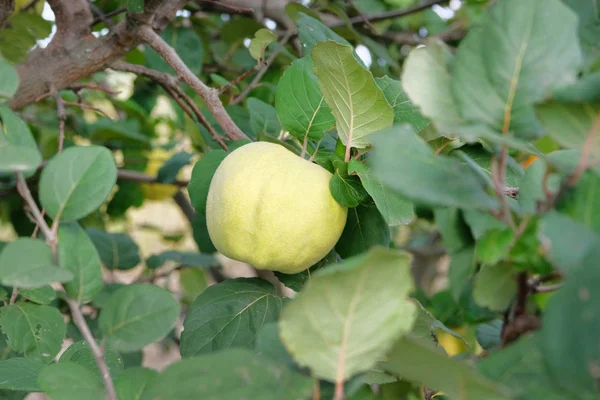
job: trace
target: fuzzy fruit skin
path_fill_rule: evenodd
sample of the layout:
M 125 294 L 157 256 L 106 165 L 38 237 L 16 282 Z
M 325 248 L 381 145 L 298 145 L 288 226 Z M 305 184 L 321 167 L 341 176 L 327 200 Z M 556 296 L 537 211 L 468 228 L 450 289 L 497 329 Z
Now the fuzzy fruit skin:
M 208 231 L 215 248 L 222 254 L 230 258 L 248 263 L 258 269 L 278 271 L 289 274 L 297 273 L 307 269 L 324 257 L 334 246 L 340 237 L 346 222 L 348 209 L 337 203 L 330 193 L 329 184 L 332 174 L 320 166 L 303 159 L 279 145 L 266 142 L 253 142 L 235 150 L 225 158 L 216 170 L 210 185 L 207 201 L 206 214 Z

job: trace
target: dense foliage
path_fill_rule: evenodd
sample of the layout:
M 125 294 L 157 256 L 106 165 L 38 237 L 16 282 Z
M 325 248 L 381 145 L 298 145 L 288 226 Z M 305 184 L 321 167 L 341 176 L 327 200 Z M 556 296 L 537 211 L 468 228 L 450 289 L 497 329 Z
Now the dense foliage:
M 246 1 L 77 0 L 0 1 L 0 362 L 0 399 L 24 399 L 29 393 L 42 392 L 53 399 L 355 399 L 598 399 L 600 372 L 600 89 L 600 0 L 464 0 L 421 2 L 416 0 Z M 273 142 L 333 173 L 328 187 L 336 202 L 349 209 L 346 224 L 334 248 L 314 266 L 297 274 L 259 272 L 216 253 L 206 223 L 208 189 L 216 169 L 231 151 L 255 141 Z M 148 359 L 151 346 L 156 351 L 175 349 L 178 358 L 159 365 Z M 183 230 L 166 230 L 171 218 L 166 210 L 174 206 L 185 220 Z M 157 226 L 141 224 L 139 217 L 153 212 Z

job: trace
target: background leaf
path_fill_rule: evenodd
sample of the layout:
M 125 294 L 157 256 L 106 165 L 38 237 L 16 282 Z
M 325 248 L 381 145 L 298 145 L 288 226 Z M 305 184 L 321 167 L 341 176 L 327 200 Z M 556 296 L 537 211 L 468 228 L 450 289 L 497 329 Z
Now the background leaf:
M 392 107 L 394 114 L 394 124 L 410 123 L 417 133 L 426 128 L 431 123 L 428 119 L 422 116 L 419 111 L 419 108 L 412 103 L 404 91 L 401 81 L 392 79 L 387 76 L 375 78 L 376 84 L 379 86 L 388 102 Z
M 129 352 L 136 351 L 153 342 L 165 337 L 173 327 L 180 312 L 180 305 L 173 297 L 170 292 L 156 286 L 145 284 L 132 284 L 120 288 L 111 295 L 104 305 L 98 321 L 100 329 L 104 335 L 108 347 L 118 351 Z
M 495 265 L 484 265 L 478 273 L 475 278 L 473 294 L 474 298 L 478 305 L 497 311 L 503 311 L 508 307 L 517 290 L 516 281 L 513 277 L 513 272 L 509 264 L 500 263 Z
M 43 392 L 54 399 L 67 400 L 77 400 L 83 398 L 90 400 L 104 400 L 106 395 L 102 384 L 94 375 L 94 374 L 81 365 L 70 362 L 64 362 L 50 365 L 44 368 L 41 372 L 38 378 L 38 382 Z
M 5 389 L 13 391 L 22 391 L 35 392 L 40 390 L 37 381 L 38 374 L 45 366 L 45 364 L 37 360 L 22 358 L 12 358 L 7 360 L 0 360 L 0 375 L 2 379 L 0 382 L 0 389 Z
M 203 155 L 203 156 L 194 166 L 191 179 L 188 188 L 189 194 L 192 204 L 198 213 L 205 215 L 206 211 L 206 202 L 212 178 L 216 170 L 227 154 L 224 150 L 212 150 Z
M 260 61 L 264 57 L 264 53 L 268 45 L 273 42 L 277 40 L 277 36 L 273 32 L 266 28 L 262 28 L 257 31 L 252 39 L 248 48 L 250 54 L 255 60 Z
M 141 397 L 146 387 L 147 387 L 158 378 L 158 372 L 152 369 L 139 367 L 132 368 L 129 368 L 119 375 L 119 377 L 114 382 L 117 395 L 120 400 L 123 399 L 139 400 Z
M 74 147 L 68 148 L 52 158 L 42 172 L 40 180 L 39 193 L 40 201 L 49 216 L 55 219 L 60 219 L 63 223 L 83 218 L 98 208 L 106 199 L 116 182 L 117 174 L 115 162 L 112 155 L 108 149 L 98 146 L 90 146 L 86 147 Z
M 385 220 L 377 208 L 373 205 L 362 205 L 348 210 L 348 214 L 347 221 L 341 236 L 335 246 L 336 252 L 344 259 L 367 251 L 372 247 L 378 245 L 388 247 L 390 242 L 390 233 L 389 228 Z
M 270 283 L 264 280 L 256 278 L 240 278 L 225 281 L 209 287 L 197 297 L 192 304 L 184 321 L 184 329 L 181 336 L 181 353 L 184 358 L 232 347 L 242 347 L 253 348 L 258 333 L 265 323 L 276 321 L 280 314 L 282 306 L 282 298 L 277 295 L 275 287 Z
M 372 367 L 401 335 L 410 330 L 416 316 L 415 306 L 407 300 L 407 294 L 413 287 L 409 266 L 411 258 L 407 253 L 376 248 L 365 254 L 316 273 L 293 301 L 285 308 L 280 322 L 281 338 L 285 346 L 299 364 L 308 366 L 315 376 L 332 381 L 347 379 Z
M 103 383 L 102 375 L 98 368 L 94 355 L 85 341 L 80 341 L 71 345 L 62 353 L 59 361 L 60 363 L 71 362 L 84 366 L 85 368 L 94 373 L 98 380 Z M 104 349 L 104 358 L 111 376 L 113 380 L 120 375 L 124 368 L 124 364 L 123 360 L 119 354 L 113 350 L 109 349 Z
M 264 134 L 275 138 L 279 136 L 281 128 L 275 108 L 269 104 L 262 101 L 256 98 L 248 98 L 247 104 L 250 115 L 250 123 L 254 137 L 258 137 Z
M 339 137 L 345 145 L 358 148 L 365 148 L 369 143 L 367 137 L 374 132 L 392 125 L 394 117 L 394 113 L 370 72 L 362 67 L 354 57 L 350 46 L 342 45 L 332 41 L 315 44 L 311 54 L 314 64 L 314 71 L 325 100 L 329 106 L 336 121 L 336 126 Z
M 160 267 L 169 260 L 179 265 L 202 268 L 207 268 L 219 265 L 217 260 L 213 256 L 205 254 L 191 252 L 173 251 L 167 251 L 157 255 L 153 255 L 147 259 L 147 264 L 148 268 L 155 269 Z
M 88 228 L 87 232 L 97 250 L 101 260 L 105 267 L 111 270 L 127 270 L 133 268 L 141 262 L 138 245 L 127 235 L 122 233 L 115 233 L 105 232 L 95 228 Z

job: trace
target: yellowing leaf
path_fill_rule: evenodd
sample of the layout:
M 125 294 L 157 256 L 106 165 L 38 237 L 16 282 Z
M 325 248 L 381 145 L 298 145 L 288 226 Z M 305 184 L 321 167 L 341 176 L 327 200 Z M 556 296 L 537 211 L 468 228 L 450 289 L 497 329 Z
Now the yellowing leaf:
M 259 61 L 263 58 L 266 47 L 271 43 L 277 39 L 277 36 L 271 31 L 265 28 L 258 30 L 255 34 L 255 36 L 252 40 L 249 46 L 249 51 L 252 57 L 258 61 Z

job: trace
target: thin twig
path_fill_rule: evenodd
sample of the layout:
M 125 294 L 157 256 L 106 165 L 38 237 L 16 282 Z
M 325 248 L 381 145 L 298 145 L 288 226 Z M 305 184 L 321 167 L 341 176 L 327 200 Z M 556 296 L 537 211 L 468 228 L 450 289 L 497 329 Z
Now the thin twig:
M 68 101 L 64 101 L 63 104 L 69 106 L 78 107 L 82 109 L 86 109 L 94 111 L 110 119 L 112 119 L 110 116 L 100 109 L 90 105 L 83 103 L 72 102 Z
M 102 91 L 108 94 L 112 95 L 116 95 L 120 93 L 119 91 L 112 90 L 101 85 L 81 84 L 74 84 L 76 85 L 71 85 L 66 88 L 66 89 L 71 90 L 75 92 L 85 89 Z
M 137 75 L 141 75 L 151 79 L 160 85 L 193 120 L 196 117 L 201 124 L 208 130 L 211 136 L 224 150 L 229 150 L 221 136 L 208 121 L 202 112 L 198 108 L 195 102 L 179 87 L 177 78 L 167 73 L 163 73 L 140 65 L 131 64 L 121 61 L 117 61 L 110 66 L 110 68 L 121 71 L 133 73 Z
M 109 22 L 108 23 L 108 19 L 119 14 L 123 13 L 127 11 L 127 8 L 123 7 L 122 7 L 110 12 L 105 14 L 99 15 L 98 13 L 96 17 L 93 21 L 91 25 L 93 26 L 101 22 L 105 22 L 110 29 L 111 26 L 109 25 L 113 23 Z M 95 13 L 93 9 L 91 10 Z
M 542 285 L 536 286 L 532 288 L 532 292 L 535 293 L 546 293 L 553 292 L 561 288 L 563 284 L 561 283 L 556 283 L 558 284 Z
M 152 176 L 138 171 L 130 170 L 119 169 L 117 173 L 119 180 L 132 181 L 143 183 L 161 183 L 156 176 Z M 168 185 L 174 185 L 180 187 L 186 187 L 189 183 L 189 181 L 183 180 L 176 180 Z
M 344 381 L 339 379 L 335 383 L 334 400 L 344 400 Z
M 29 210 L 35 219 L 38 223 L 40 229 L 44 235 L 46 241 L 55 241 L 55 239 L 41 212 L 32 196 L 24 176 L 22 172 L 17 172 L 17 185 L 18 191 L 28 207 Z
M 355 4 L 352 0 L 345 0 L 345 1 L 350 7 L 354 8 L 359 15 L 359 16 L 366 26 L 368 27 L 372 34 L 376 35 L 378 34 L 375 28 L 371 22 L 370 22 L 368 17 L 364 14 L 361 11 Z
M 286 33 L 277 46 L 253 79 L 249 85 L 242 93 L 232 100 L 230 104 L 234 105 L 239 104 L 242 100 L 246 98 L 250 92 L 254 89 L 257 84 L 262 78 L 267 71 L 269 67 L 275 59 L 281 50 L 283 50 L 286 44 L 294 34 L 294 30 L 289 29 Z
M 229 82 L 224 86 L 219 89 L 219 93 L 222 94 L 226 92 L 236 85 L 244 79 L 255 72 L 260 69 L 263 65 L 262 63 L 258 63 L 251 69 L 245 72 Z
M 450 0 L 436 0 L 425 3 L 412 7 L 401 10 L 395 10 L 367 16 L 368 22 L 375 22 L 395 18 L 403 17 L 424 10 L 433 6 L 448 2 Z M 365 22 L 362 17 L 358 16 L 349 19 L 350 24 L 354 25 L 357 24 Z M 340 27 L 346 25 L 346 22 L 342 21 L 327 25 L 331 28 Z
M 13 304 L 15 303 L 19 292 L 17 287 L 13 287 L 12 293 L 9 302 L 9 304 Z
M 85 320 L 81 311 L 79 303 L 72 299 L 67 299 L 67 303 L 71 312 L 71 314 L 74 323 L 78 328 L 93 354 L 103 379 L 107 393 L 107 400 L 117 400 L 116 390 L 110 374 L 110 371 L 105 361 L 103 349 L 98 345 Z
M 222 127 L 227 136 L 233 140 L 247 139 L 248 138 L 235 123 L 228 114 L 220 100 L 218 90 L 209 87 L 204 83 L 193 73 L 189 69 L 172 47 L 167 44 L 149 25 L 144 25 L 138 28 L 137 36 L 151 47 L 176 71 L 178 77 L 186 83 L 204 99 L 209 109 L 213 114 L 217 121 Z
M 256 13 L 255 12 L 252 8 L 242 7 L 237 6 L 213 0 L 198 0 L 199 3 L 206 3 L 211 4 L 236 13 L 243 14 L 248 14 L 253 15 Z
M 59 153 L 63 150 L 65 134 L 65 129 L 66 113 L 64 101 L 61 96 L 59 91 L 54 94 L 56 100 L 58 119 L 59 117 L 59 129 L 58 148 L 57 152 Z

